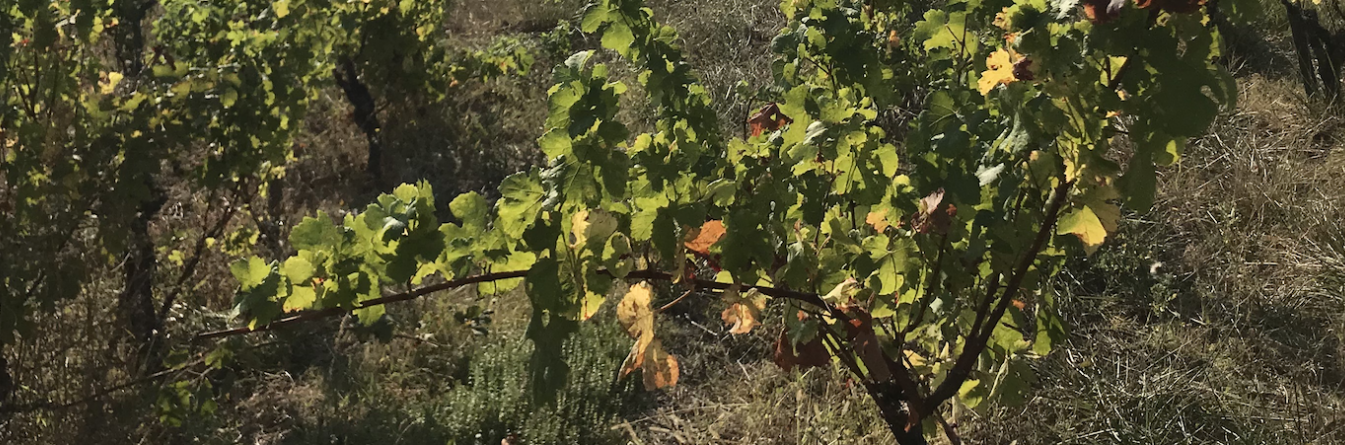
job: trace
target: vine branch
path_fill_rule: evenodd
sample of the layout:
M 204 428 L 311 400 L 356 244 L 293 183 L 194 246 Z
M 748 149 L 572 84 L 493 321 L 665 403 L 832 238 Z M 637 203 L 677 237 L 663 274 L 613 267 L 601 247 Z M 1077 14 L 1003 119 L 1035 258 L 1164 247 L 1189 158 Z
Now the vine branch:
M 490 273 L 466 277 L 365 301 L 351 307 L 339 307 L 303 312 L 276 320 L 261 326 L 251 327 L 242 327 L 201 333 L 194 337 L 193 341 L 200 341 L 272 330 L 292 324 L 344 315 L 359 309 L 416 299 L 428 294 L 472 284 L 525 277 L 531 270 L 521 270 L 506 272 Z M 766 286 L 744 285 L 743 290 L 755 289 L 768 296 L 799 301 L 827 310 L 832 317 L 845 321 L 850 320 L 846 314 L 828 304 L 816 293 L 802 292 Z M 631 272 L 623 278 L 668 281 L 674 280 L 671 273 L 654 270 L 640 270 Z M 713 290 L 721 290 L 729 288 L 734 283 L 728 283 L 697 279 L 682 280 L 700 289 Z M 603 274 L 611 275 L 608 271 Z
M 1046 218 L 1039 230 L 1030 248 L 1020 260 L 995 308 L 978 331 L 973 330 L 971 337 L 946 378 L 927 399 L 924 409 L 929 410 L 955 395 L 968 377 L 980 354 L 985 348 L 994 329 L 1020 288 L 1022 282 L 1052 233 L 1062 208 L 1067 200 L 1068 193 L 1074 181 L 1061 181 L 1054 191 L 1054 195 L 1046 211 Z M 996 290 L 996 286 L 990 286 L 987 297 L 991 297 Z M 982 319 L 983 311 L 978 311 L 977 318 Z M 989 307 L 985 304 L 982 309 Z

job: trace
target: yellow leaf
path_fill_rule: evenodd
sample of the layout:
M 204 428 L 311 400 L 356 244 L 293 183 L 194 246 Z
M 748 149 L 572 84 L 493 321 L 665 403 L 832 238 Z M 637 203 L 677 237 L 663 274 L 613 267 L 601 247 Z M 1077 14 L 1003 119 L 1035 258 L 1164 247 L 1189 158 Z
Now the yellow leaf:
M 987 70 L 983 72 L 979 81 L 979 89 L 982 95 L 986 95 L 997 86 L 1002 84 L 1006 85 L 1016 80 L 1014 73 L 1014 65 L 1009 52 L 1003 49 L 998 49 L 987 58 Z
M 596 314 L 606 299 L 605 295 L 598 294 L 591 291 L 585 291 L 585 296 L 581 302 L 580 321 L 586 321 Z
M 651 308 L 652 288 L 647 282 L 640 282 L 630 288 L 617 307 L 617 313 L 618 321 L 632 338 L 638 339 L 645 335 L 653 336 L 653 312 Z
M 1003 7 L 1001 12 L 997 13 L 992 23 L 995 26 L 1005 30 L 1009 30 L 1011 26 L 1011 21 L 1009 16 L 1010 12 L 1008 7 Z
M 121 73 L 113 71 L 107 73 L 103 76 L 104 78 L 100 83 L 100 90 L 101 94 L 109 94 L 113 93 L 116 87 L 123 78 L 124 77 Z
M 1083 203 L 1092 210 L 1108 233 L 1114 233 L 1118 228 L 1118 222 L 1120 218 L 1120 207 L 1112 202 L 1121 197 L 1111 180 L 1102 180 L 1102 184 L 1097 186 L 1086 192 L 1083 198 Z
M 1083 207 L 1060 219 L 1057 230 L 1057 234 L 1074 234 L 1083 242 L 1086 252 L 1091 255 L 1106 239 L 1107 231 L 1097 214 L 1090 207 Z
M 573 246 L 578 247 L 582 246 L 590 239 L 599 239 L 604 240 L 611 236 L 617 229 L 617 220 L 609 213 L 602 210 L 582 210 L 575 213 L 572 217 L 571 233 L 575 241 Z
M 823 297 L 824 300 L 837 303 L 844 303 L 849 301 L 859 291 L 861 287 L 857 281 L 852 277 L 839 284 L 831 291 Z
M 925 366 L 928 362 L 928 360 L 917 353 L 913 351 L 909 350 L 903 350 L 907 358 L 911 365 L 916 367 Z
M 653 322 L 654 313 L 651 306 L 652 289 L 647 282 L 641 282 L 631 287 L 617 308 L 618 320 L 630 336 L 636 340 L 622 366 L 621 373 L 623 377 L 637 369 L 642 369 L 644 385 L 648 391 L 676 385 L 679 374 L 679 366 L 675 357 L 667 353 L 663 348 L 660 340 L 654 337 Z
M 627 357 L 624 361 L 619 376 L 624 377 L 634 371 L 643 367 L 646 352 L 650 344 L 654 339 L 652 335 L 648 336 L 640 337 L 632 347 Z
M 289 313 L 312 308 L 317 299 L 316 289 L 312 287 L 302 286 L 293 286 L 291 293 L 284 301 L 283 306 L 284 312 Z

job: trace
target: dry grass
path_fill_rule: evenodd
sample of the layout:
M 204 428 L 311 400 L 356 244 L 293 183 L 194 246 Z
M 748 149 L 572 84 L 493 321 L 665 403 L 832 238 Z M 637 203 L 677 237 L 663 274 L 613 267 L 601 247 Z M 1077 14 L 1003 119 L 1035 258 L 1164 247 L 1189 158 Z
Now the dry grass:
M 994 410 L 975 422 L 973 435 L 989 442 L 1052 443 L 1345 443 L 1345 299 L 1338 277 L 1344 273 L 1340 235 L 1345 228 L 1345 158 L 1341 117 L 1315 111 L 1301 97 L 1297 83 L 1253 75 L 1240 80 L 1243 99 L 1236 112 L 1221 119 L 1210 136 L 1192 142 L 1181 165 L 1164 173 L 1159 202 L 1152 213 L 1129 217 L 1118 244 L 1072 267 L 1063 285 L 1074 333 L 1069 344 L 1040 365 L 1042 387 L 1026 408 Z

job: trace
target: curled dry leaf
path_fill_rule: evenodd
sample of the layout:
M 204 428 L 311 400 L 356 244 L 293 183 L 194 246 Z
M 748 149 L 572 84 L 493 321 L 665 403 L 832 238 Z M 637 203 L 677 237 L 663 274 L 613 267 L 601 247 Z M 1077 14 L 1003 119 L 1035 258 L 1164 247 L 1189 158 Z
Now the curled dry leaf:
M 956 215 L 957 211 L 956 207 L 950 204 L 943 207 L 942 203 L 946 192 L 941 188 L 919 201 L 920 212 L 914 216 L 912 223 L 912 229 L 919 233 L 925 234 L 930 233 L 946 233 L 951 222 L 951 218 Z
M 748 333 L 755 327 L 760 325 L 759 321 L 761 312 L 766 306 L 767 297 L 754 288 L 749 290 L 746 294 L 740 294 L 736 284 L 723 293 L 723 299 L 731 305 L 721 313 L 721 318 L 730 328 L 729 333 L 734 335 Z
M 674 356 L 666 352 L 658 339 L 654 339 L 646 350 L 643 365 L 643 382 L 646 390 L 655 390 L 676 385 L 680 371 L 678 362 Z
M 653 312 L 651 308 L 652 294 L 652 287 L 646 282 L 640 282 L 630 287 L 630 288 L 617 307 L 617 316 L 619 322 L 631 337 L 637 339 L 646 335 L 653 336 Z
M 676 358 L 664 350 L 660 340 L 654 337 L 653 320 L 654 312 L 651 306 L 652 289 L 647 282 L 641 282 L 631 287 L 617 307 L 618 321 L 636 341 L 622 366 L 621 373 L 623 377 L 637 369 L 643 369 L 643 378 L 646 389 L 652 390 L 675 385 L 678 378 L 679 368 Z

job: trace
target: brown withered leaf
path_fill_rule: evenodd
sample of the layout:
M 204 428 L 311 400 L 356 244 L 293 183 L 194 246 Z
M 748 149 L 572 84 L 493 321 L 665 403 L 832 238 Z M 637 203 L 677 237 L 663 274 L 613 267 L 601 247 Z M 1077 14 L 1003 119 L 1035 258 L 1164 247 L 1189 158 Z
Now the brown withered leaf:
M 632 347 L 626 358 L 623 362 L 619 375 L 623 378 L 632 372 L 643 367 L 644 363 L 645 354 L 648 348 L 649 342 L 653 341 L 653 336 L 639 338 Z
M 919 203 L 919 212 L 913 217 L 911 227 L 918 233 L 926 234 L 931 232 L 938 233 L 946 233 L 952 217 L 956 215 L 956 207 L 950 204 L 942 205 L 945 194 L 944 188 L 940 188 L 926 197 L 921 199 Z
M 1031 81 L 1035 79 L 1035 73 L 1033 70 L 1033 62 L 1031 58 L 1024 57 L 1014 62 L 1012 72 L 1016 79 L 1026 81 Z
M 747 121 L 749 128 L 750 135 L 755 137 L 769 131 L 774 131 L 792 122 L 792 120 L 783 114 L 776 103 L 770 103 L 763 107 L 751 116 Z
M 1083 6 L 1086 17 L 1094 24 L 1107 23 L 1119 17 L 1121 8 L 1125 5 L 1126 0 L 1083 0 Z M 1136 0 L 1137 5 L 1141 8 L 1147 8 L 1149 3 L 1153 0 Z
M 815 336 L 806 342 L 796 345 L 791 343 L 788 333 L 788 328 L 784 328 L 777 338 L 775 346 L 774 362 L 786 371 L 790 371 L 796 367 L 803 369 L 828 366 L 831 362 L 831 357 L 820 336 Z
M 713 220 L 705 223 L 699 228 L 694 228 L 688 232 L 684 240 L 684 244 L 687 250 L 708 256 L 710 247 L 721 239 L 727 231 L 721 220 Z
M 867 369 L 869 378 L 876 382 L 883 382 L 889 380 L 892 376 L 880 342 L 872 325 L 872 318 L 867 311 L 854 306 L 844 308 L 851 319 L 845 324 L 846 330 L 851 346 Z

